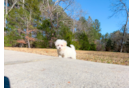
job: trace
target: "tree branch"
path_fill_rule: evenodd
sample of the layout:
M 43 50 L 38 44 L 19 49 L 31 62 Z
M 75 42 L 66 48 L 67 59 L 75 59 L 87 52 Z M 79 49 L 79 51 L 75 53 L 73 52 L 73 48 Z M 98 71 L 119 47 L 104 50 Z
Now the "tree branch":
M 17 2 L 17 0 L 15 2 L 9 10 L 8 13 L 9 13 Z

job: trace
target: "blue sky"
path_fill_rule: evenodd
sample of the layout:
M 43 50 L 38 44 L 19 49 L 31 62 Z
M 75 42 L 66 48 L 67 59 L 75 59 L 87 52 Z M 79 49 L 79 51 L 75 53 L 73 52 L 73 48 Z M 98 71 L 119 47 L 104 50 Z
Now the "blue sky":
M 130 14 L 129 12 L 130 17 L 129 22 L 129 34 L 134 34 L 134 30 L 133 28 L 134 22 L 133 24 L 134 16 L 134 8 L 133 10 L 134 6 L 133 8 L 134 1 L 133 0 L 129 0 L 132 2 L 129 2 Z
M 111 18 L 108 17 L 111 16 L 113 12 L 111 11 L 110 10 L 111 1 L 112 2 L 115 0 L 74 0 L 81 5 L 82 10 L 86 11 L 87 13 L 84 17 L 87 19 L 89 15 L 92 19 L 93 20 L 98 19 L 100 23 L 101 31 L 102 34 L 111 33 L 115 31 L 120 29 L 124 23 L 125 21 L 125 16 L 121 14 L 117 15 L 119 16 L 114 16 Z M 127 1 L 127 6 L 129 2 L 128 1 L 128 0 Z

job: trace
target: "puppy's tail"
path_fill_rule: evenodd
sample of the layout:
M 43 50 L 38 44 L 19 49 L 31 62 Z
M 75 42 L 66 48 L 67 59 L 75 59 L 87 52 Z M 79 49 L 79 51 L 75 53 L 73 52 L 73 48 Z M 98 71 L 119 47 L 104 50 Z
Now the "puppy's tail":
M 73 46 L 71 43 L 70 47 L 75 50 L 74 44 Z

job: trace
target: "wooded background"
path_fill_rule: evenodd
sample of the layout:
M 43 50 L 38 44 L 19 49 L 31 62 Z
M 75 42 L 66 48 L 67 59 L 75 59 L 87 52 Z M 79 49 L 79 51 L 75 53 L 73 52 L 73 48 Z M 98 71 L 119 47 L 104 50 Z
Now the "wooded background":
M 129 34 L 128 30 L 129 30 L 128 24 L 129 18 L 129 8 L 127 8 L 125 2 L 122 1 L 124 0 L 117 0 L 117 2 L 112 4 L 111 8 L 113 12 L 110 17 L 112 17 L 118 13 L 122 12 L 126 14 L 125 19 L 126 17 L 126 21 L 125 23 L 120 29 L 120 30 L 115 31 L 112 33 L 103 35 L 99 32 L 103 29 L 100 29 L 100 23 L 98 19 L 92 20 L 93 19 L 89 16 L 87 20 L 83 15 L 87 13 L 81 9 L 79 4 L 78 4 L 73 0 L 4 0 L 4 46 L 7 47 L 18 47 L 39 48 L 55 48 L 54 42 L 58 39 L 63 39 L 67 41 L 68 45 L 73 44 L 76 48 L 78 50 L 87 50 L 106 51 L 121 52 L 125 52 L 129 53 Z

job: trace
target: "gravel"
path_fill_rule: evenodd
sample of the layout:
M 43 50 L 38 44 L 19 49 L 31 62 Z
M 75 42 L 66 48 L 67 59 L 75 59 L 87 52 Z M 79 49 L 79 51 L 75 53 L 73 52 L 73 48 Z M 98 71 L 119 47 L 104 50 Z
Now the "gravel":
M 11 88 L 129 88 L 129 66 L 117 65 L 111 64 L 99 63 L 87 61 L 80 60 L 66 59 L 56 57 L 41 55 L 29 53 L 14 51 L 8 50 L 4 50 L 4 76 L 8 78 L 9 80 L 9 84 Z

